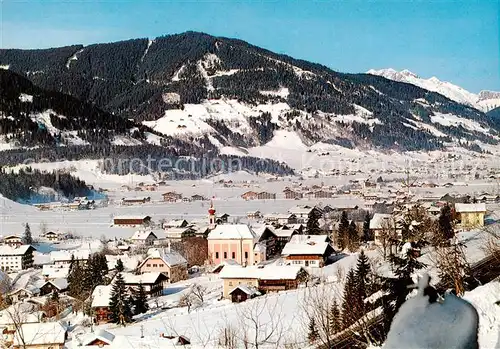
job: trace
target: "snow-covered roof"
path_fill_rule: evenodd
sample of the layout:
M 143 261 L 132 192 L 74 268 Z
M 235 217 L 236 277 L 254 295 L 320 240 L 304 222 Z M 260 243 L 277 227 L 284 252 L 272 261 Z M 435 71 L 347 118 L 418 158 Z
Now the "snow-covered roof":
M 219 274 L 221 279 L 262 279 L 269 280 L 296 279 L 298 272 L 303 268 L 299 266 L 289 265 L 269 265 L 264 267 L 252 266 L 247 267 L 226 265 Z
M 180 227 L 185 223 L 183 222 L 188 222 L 184 219 L 173 219 L 168 222 L 164 224 L 165 226 L 174 227 Z
M 385 227 L 390 227 L 394 225 L 394 220 L 392 215 L 390 214 L 375 213 L 370 221 L 370 229 L 382 229 Z
M 58 290 L 64 290 L 68 288 L 68 280 L 65 278 L 55 278 L 57 279 L 46 281 L 48 282 L 44 282 L 42 286 L 48 283 L 50 283 L 55 286 Z
M 122 273 L 122 274 L 125 284 L 129 285 L 134 284 L 152 284 L 156 283 L 156 282 L 162 273 L 158 272 L 150 272 L 141 274 L 138 275 L 130 273 Z
M 26 302 L 27 303 L 16 303 L 1 311 L 0 312 L 0 325 L 10 325 L 15 323 L 13 322 L 32 323 L 36 323 L 40 322 L 43 314 L 42 312 L 37 311 L 37 307 L 35 304 Z
M 140 240 L 145 240 L 151 235 L 153 235 L 156 239 L 158 238 L 154 232 L 150 231 L 139 230 L 134 233 L 131 239 L 132 240 L 137 240 L 142 241 Z
M 328 237 L 327 235 L 294 235 L 291 239 L 285 246 L 282 251 L 282 255 L 324 255 L 329 245 L 327 241 Z
M 187 264 L 187 260 L 181 255 L 175 251 L 169 251 L 168 249 L 154 248 L 150 248 L 147 252 L 147 257 L 142 264 L 146 262 L 148 258 L 160 258 L 170 267 L 177 265 L 183 264 Z
M 12 247 L 7 245 L 4 245 L 0 246 L 0 256 L 21 256 L 25 254 L 30 248 L 35 249 L 30 245 L 23 245 L 16 247 Z
M 212 240 L 225 239 L 255 239 L 256 235 L 254 231 L 247 225 L 243 224 L 224 224 L 222 225 L 217 225 L 216 228 L 211 231 L 208 236 L 208 239 Z
M 94 290 L 92 293 L 92 307 L 108 307 L 110 301 L 112 289 L 112 285 L 98 285 Z
M 128 271 L 136 269 L 139 264 L 143 261 L 143 259 L 142 255 L 106 255 L 107 264 L 109 270 L 113 270 L 116 266 L 118 259 L 122 261 L 124 268 L 125 271 Z
M 297 232 L 296 231 L 295 229 L 281 228 L 274 230 L 275 235 L 279 237 L 291 237 L 293 233 Z
M 113 217 L 114 220 L 119 219 L 136 219 L 143 220 L 151 217 L 148 215 L 118 215 Z
M 266 245 L 263 243 L 256 243 L 254 246 L 254 247 L 253 251 L 256 252 L 260 252 L 264 253 L 266 250 Z
M 456 203 L 455 206 L 455 210 L 457 213 L 474 212 L 486 212 L 486 207 L 485 203 L 474 203 L 470 204 L 462 203 Z
M 314 208 L 315 207 L 307 206 L 303 206 L 299 205 L 289 209 L 288 212 L 293 214 L 308 215 Z
M 49 322 L 45 323 L 39 323 L 21 324 L 21 331 L 16 331 L 14 338 L 14 346 L 19 346 L 24 347 L 24 345 L 37 345 L 60 344 L 64 344 L 66 339 L 66 329 L 60 322 Z M 22 332 L 22 336 L 17 334 Z
M 88 260 L 89 257 L 91 253 L 91 250 L 87 249 L 76 249 L 74 250 L 65 250 L 51 251 L 50 254 L 50 258 L 52 262 L 57 262 L 70 261 L 73 255 L 75 260 Z
M 43 275 L 50 279 L 61 278 L 65 278 L 68 276 L 69 272 L 69 265 L 63 265 L 65 266 L 57 265 L 52 265 L 48 264 L 50 265 L 43 265 L 42 268 L 42 275 Z
M 21 237 L 17 235 L 11 234 L 13 235 L 8 235 L 3 237 L 3 240 L 13 239 L 16 240 L 21 240 Z
M 229 294 L 231 294 L 237 289 L 239 289 L 245 293 L 250 296 L 260 294 L 260 293 L 257 288 L 253 287 L 254 286 L 242 285 L 238 285 L 229 292 Z
M 108 344 L 108 345 L 112 344 L 115 338 L 115 335 L 103 329 L 102 329 L 95 332 L 92 332 L 86 335 L 81 341 L 82 345 L 85 346 L 89 345 L 96 340 L 99 340 Z

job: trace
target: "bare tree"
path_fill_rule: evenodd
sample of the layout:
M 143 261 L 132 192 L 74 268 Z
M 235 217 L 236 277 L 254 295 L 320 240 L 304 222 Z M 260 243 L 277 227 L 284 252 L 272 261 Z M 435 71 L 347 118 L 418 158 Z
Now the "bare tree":
M 188 312 L 189 314 L 191 310 L 194 305 L 196 304 L 197 300 L 196 296 L 191 292 L 189 291 L 181 296 L 181 297 L 178 304 L 181 307 L 187 307 Z
M 236 306 L 236 311 L 240 320 L 240 330 L 241 328 L 240 338 L 245 348 L 252 348 L 257 349 L 263 346 L 270 347 L 281 348 L 284 334 L 286 332 L 283 325 L 284 319 L 282 309 L 283 304 L 280 303 L 278 298 L 273 302 L 269 302 L 269 296 L 264 296 L 254 300 L 240 306 Z
M 387 259 L 388 252 L 392 251 L 393 246 L 398 237 L 396 224 L 395 219 L 391 217 L 390 219 L 387 219 L 383 222 L 380 230 L 376 236 L 376 239 L 382 249 L 384 259 Z
M 440 272 L 441 284 L 446 287 L 453 288 L 458 296 L 465 294 L 465 279 L 470 269 L 470 267 L 466 257 L 463 244 L 457 241 L 456 236 L 450 243 L 437 245 L 434 252 L 430 257 Z
M 236 349 L 238 346 L 237 330 L 232 326 L 230 325 L 220 329 L 219 333 L 218 346 L 222 348 L 231 349 Z
M 201 305 L 204 301 L 204 297 L 206 293 L 207 290 L 206 287 L 199 284 L 194 284 L 191 288 L 191 292 L 198 300 Z

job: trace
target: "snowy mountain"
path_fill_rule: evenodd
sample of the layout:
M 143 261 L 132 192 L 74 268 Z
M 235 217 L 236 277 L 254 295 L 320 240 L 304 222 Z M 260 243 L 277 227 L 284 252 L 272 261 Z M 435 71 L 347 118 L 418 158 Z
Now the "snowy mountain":
M 387 151 L 438 150 L 453 146 L 459 146 L 476 151 L 485 150 L 484 145 L 495 145 L 499 142 L 500 120 L 488 118 L 483 112 L 453 101 L 429 90 L 368 74 L 349 74 L 339 73 L 321 65 L 274 53 L 239 40 L 212 36 L 202 33 L 189 32 L 150 39 L 138 39 L 106 44 L 79 45 L 43 50 L 0 50 L 0 65 L 24 76 L 38 86 L 67 94 L 96 106 L 110 115 L 134 120 L 152 129 L 159 136 L 179 140 L 188 146 L 196 143 L 201 147 L 230 155 L 255 154 L 255 149 L 274 148 L 278 144 L 288 149 L 299 146 L 305 149 L 316 144 L 324 144 L 350 149 Z
M 382 76 L 388 79 L 400 82 L 409 83 L 430 91 L 436 92 L 456 102 L 471 106 L 481 111 L 486 112 L 492 109 L 500 106 L 500 92 L 482 91 L 478 94 L 472 93 L 460 87 L 449 82 L 442 81 L 435 77 L 432 77 L 428 79 L 422 78 L 408 70 L 397 71 L 391 68 L 376 70 L 372 69 L 367 72 L 367 74 Z

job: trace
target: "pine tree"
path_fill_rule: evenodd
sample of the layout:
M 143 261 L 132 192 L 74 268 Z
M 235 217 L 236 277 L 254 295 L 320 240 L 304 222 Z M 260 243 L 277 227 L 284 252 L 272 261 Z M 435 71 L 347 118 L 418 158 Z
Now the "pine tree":
M 308 216 L 308 220 L 306 226 L 306 228 L 307 234 L 312 235 L 320 235 L 321 233 L 321 229 L 319 225 L 319 220 L 321 217 L 320 213 L 316 208 L 312 209 Z
M 24 234 L 22 240 L 23 240 L 23 244 L 29 245 L 33 244 L 33 240 L 31 231 L 30 227 L 28 223 L 26 223 L 25 226 Z
M 144 287 L 141 282 L 141 284 L 139 284 L 138 289 L 135 293 L 133 301 L 134 309 L 134 313 L 135 315 L 145 313 L 149 308 L 147 301 L 147 296 Z
M 118 259 L 115 267 L 115 270 L 120 273 L 124 271 L 124 267 L 123 263 L 121 259 Z
M 371 286 L 370 279 L 371 273 L 371 269 L 368 257 L 366 255 L 363 250 L 362 250 L 358 258 L 357 263 L 355 274 L 358 302 L 364 305 L 364 301 L 370 292 Z
M 357 304 L 358 298 L 356 295 L 356 280 L 355 273 L 354 269 L 350 269 L 347 275 L 343 296 L 342 305 L 342 327 L 347 328 L 357 320 L 356 315 L 353 311 L 353 309 L 359 309 L 359 305 Z
M 74 256 L 70 265 L 70 271 L 68 275 L 68 283 L 69 295 L 75 298 L 80 299 L 84 298 L 86 293 L 90 293 L 91 291 L 86 284 L 86 280 L 85 271 L 81 266 L 79 262 L 74 260 Z
M 309 328 L 308 339 L 310 343 L 312 343 L 316 342 L 319 337 L 319 332 L 318 332 L 315 320 L 312 316 L 310 319 Z
M 352 252 L 358 250 L 360 244 L 358 231 L 356 225 L 354 221 L 351 221 L 348 228 L 347 241 L 347 245 L 348 249 Z
M 363 241 L 365 242 L 372 241 L 373 239 L 372 232 L 371 234 L 370 227 L 370 220 L 371 222 L 370 214 L 368 211 L 365 216 L 364 222 L 363 225 Z
M 57 303 L 59 300 L 59 294 L 57 290 L 54 290 L 52 293 L 51 298 L 50 298 L 52 302 L 53 302 Z
M 130 305 L 130 301 L 127 294 L 125 285 L 124 280 L 121 274 L 122 273 L 118 273 L 115 278 L 112 288 L 110 299 L 109 310 L 110 308 L 112 322 L 124 326 L 131 321 L 132 315 Z
M 334 301 L 331 309 L 330 318 L 330 324 L 329 322 L 330 332 L 333 334 L 340 332 L 342 328 L 341 317 L 340 311 L 338 305 L 336 301 Z
M 346 211 L 342 211 L 341 217 L 338 230 L 338 239 L 337 244 L 340 249 L 343 249 L 347 247 L 349 228 L 349 222 Z
M 451 239 L 454 235 L 453 222 L 452 216 L 451 209 L 449 205 L 445 205 L 441 210 L 441 211 L 438 222 L 439 228 L 439 239 L 437 240 L 443 240 L 441 239 L 447 240 Z

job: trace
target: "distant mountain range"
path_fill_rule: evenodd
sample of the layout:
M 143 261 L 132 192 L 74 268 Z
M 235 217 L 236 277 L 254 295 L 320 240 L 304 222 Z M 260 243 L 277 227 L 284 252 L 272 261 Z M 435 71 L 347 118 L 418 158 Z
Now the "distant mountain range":
M 481 111 L 486 112 L 495 108 L 500 107 L 500 92 L 486 91 L 482 91 L 478 94 L 472 93 L 458 86 L 448 82 L 442 81 L 435 77 L 427 79 L 422 78 L 408 70 L 397 71 L 391 68 L 376 70 L 372 69 L 367 72 L 367 74 L 382 76 L 388 79 L 400 82 L 409 83 L 420 87 L 430 91 L 436 92 L 445 96 L 454 101 L 471 106 Z
M 450 146 L 459 146 L 479 152 L 499 142 L 500 119 L 488 117 L 479 107 L 474 95 L 458 88 L 455 95 L 446 95 L 451 89 L 434 92 L 430 82 L 425 89 L 409 83 L 396 81 L 372 74 L 347 74 L 336 72 L 324 66 L 268 51 L 242 41 L 193 32 L 182 34 L 86 46 L 79 45 L 43 50 L 0 50 L 0 65 L 5 70 L 2 75 L 14 79 L 8 72 L 22 75 L 35 85 L 26 91 L 3 86 L 8 91 L 1 109 L 8 130 L 2 132 L 7 141 L 27 137 L 20 135 L 28 125 L 30 132 L 40 133 L 44 126 L 52 135 L 61 131 L 63 139 L 68 140 L 70 131 L 85 142 L 90 138 L 81 133 L 94 133 L 98 130 L 108 130 L 107 141 L 113 143 L 120 139 L 163 147 L 176 143 L 176 152 L 195 147 L 215 152 L 230 148 L 247 149 L 260 146 L 272 141 L 278 131 L 293 132 L 307 146 L 321 142 L 348 148 L 403 151 L 444 149 Z M 30 108 L 29 96 L 33 95 L 33 105 L 38 104 L 37 89 L 43 89 L 50 98 L 56 90 L 61 101 L 73 101 L 70 110 L 58 109 L 48 102 L 26 114 L 23 108 Z M 58 142 L 40 139 L 40 143 L 55 146 Z M 489 101 L 496 99 L 485 92 L 482 96 Z

